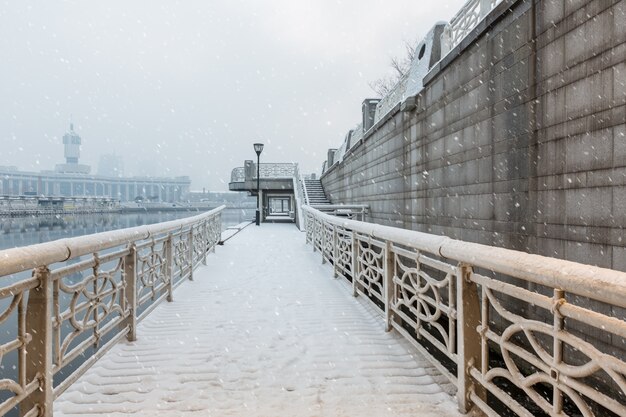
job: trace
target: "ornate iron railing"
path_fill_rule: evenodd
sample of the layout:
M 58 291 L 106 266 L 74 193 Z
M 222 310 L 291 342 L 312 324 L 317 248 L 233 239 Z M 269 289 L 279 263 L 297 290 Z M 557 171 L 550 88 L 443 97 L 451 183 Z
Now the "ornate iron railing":
M 503 0 L 468 0 L 458 13 L 452 18 L 442 34 L 442 57 L 444 56 L 464 39 L 493 8 L 494 8 Z
M 335 276 L 343 276 L 351 282 L 354 295 L 365 295 L 385 317 L 388 330 L 395 329 L 427 357 L 458 388 L 457 397 L 460 411 L 467 412 L 474 407 L 490 416 L 499 415 L 503 407 L 521 416 L 532 416 L 541 413 L 552 416 L 625 416 L 626 412 L 626 273 L 520 252 L 454 240 L 440 236 L 338 218 L 304 205 L 307 242 L 322 254 L 322 262 L 331 262 Z M 499 408 L 493 409 L 494 399 L 499 400 Z
M 15 366 L 3 365 L 0 379 L 0 416 L 19 406 L 20 416 L 52 416 L 52 401 L 121 338 L 137 339 L 137 323 L 150 313 L 164 298 L 172 302 L 173 290 L 186 280 L 192 280 L 194 268 L 200 263 L 205 263 L 207 252 L 214 249 L 220 238 L 222 206 L 204 214 L 180 220 L 108 232 L 0 251 L 0 324 L 4 340 L 0 343 L 0 360 L 14 356 Z M 23 276 L 32 270 L 32 276 Z

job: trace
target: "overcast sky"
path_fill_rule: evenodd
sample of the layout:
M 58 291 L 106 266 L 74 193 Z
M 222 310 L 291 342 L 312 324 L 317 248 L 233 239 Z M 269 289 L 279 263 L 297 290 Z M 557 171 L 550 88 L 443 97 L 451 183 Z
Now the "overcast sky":
M 193 189 L 226 190 L 231 169 L 255 157 L 252 145 L 256 140 L 266 144 L 261 162 L 299 162 L 303 172 L 319 171 L 328 148 L 340 146 L 346 132 L 360 121 L 360 106 L 363 98 L 375 96 L 367 84 L 388 72 L 390 56 L 402 54 L 404 39 L 422 38 L 437 20 L 449 20 L 466 0 L 357 0 L 159 1 L 155 0 L 93 1 L 33 1 L 13 0 L 0 3 L 0 165 L 14 165 L 29 172 L 52 168 L 63 161 L 62 135 L 68 130 L 70 116 L 83 140 L 81 162 L 91 165 L 95 174 L 100 154 L 112 152 L 123 156 L 126 175 L 191 176 Z

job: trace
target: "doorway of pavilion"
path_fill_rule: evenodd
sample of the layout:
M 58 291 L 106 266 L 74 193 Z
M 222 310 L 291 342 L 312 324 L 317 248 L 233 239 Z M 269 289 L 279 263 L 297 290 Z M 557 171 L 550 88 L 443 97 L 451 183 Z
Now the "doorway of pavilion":
M 293 195 L 286 195 L 268 195 L 267 206 L 267 215 L 266 220 L 270 221 L 272 220 L 293 221 L 293 215 L 294 211 L 293 202 Z

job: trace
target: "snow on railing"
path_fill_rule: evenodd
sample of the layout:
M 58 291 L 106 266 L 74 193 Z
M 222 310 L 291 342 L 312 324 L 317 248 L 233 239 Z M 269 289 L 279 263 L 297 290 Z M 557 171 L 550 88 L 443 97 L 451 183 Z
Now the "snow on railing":
M 384 316 L 388 330 L 394 329 L 408 340 L 432 362 L 458 388 L 457 397 L 460 411 L 467 412 L 474 407 L 491 416 L 499 414 L 491 408 L 493 398 L 521 417 L 535 415 L 540 410 L 547 415 L 563 416 L 626 415 L 626 364 L 624 360 L 626 341 L 626 273 L 526 253 L 455 240 L 446 237 L 333 217 L 305 205 L 306 241 L 322 253 L 322 262 L 331 262 L 335 276 L 342 276 L 351 282 L 354 295 L 362 295 L 369 299 Z
M 468 0 L 467 2 L 451 20 L 444 30 L 442 37 L 442 57 L 444 56 L 464 39 L 490 11 L 494 9 L 502 0 Z
M 0 378 L 0 417 L 18 407 L 20 416 L 52 416 L 52 402 L 89 367 L 116 343 L 125 337 L 131 341 L 137 338 L 137 323 L 150 313 L 163 299 L 172 300 L 174 289 L 186 280 L 192 280 L 195 266 L 206 261 L 207 252 L 213 250 L 220 241 L 222 206 L 209 212 L 185 219 L 78 237 L 0 251 L 0 278 L 4 281 L 0 286 L 0 325 L 3 329 L 0 345 L 0 357 L 15 357 L 15 366 L 3 365 Z M 58 378 L 65 378 L 54 386 Z

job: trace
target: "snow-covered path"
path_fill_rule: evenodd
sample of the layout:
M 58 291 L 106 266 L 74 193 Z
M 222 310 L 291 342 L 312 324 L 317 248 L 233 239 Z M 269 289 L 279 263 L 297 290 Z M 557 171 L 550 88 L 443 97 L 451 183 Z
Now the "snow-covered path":
M 138 342 L 118 344 L 55 402 L 55 415 L 219 416 L 458 416 L 455 401 L 435 383 L 436 372 L 411 346 L 395 333 L 386 333 L 381 318 L 362 300 L 353 298 L 347 284 L 333 278 L 330 266 L 320 264 L 320 256 L 304 243 L 304 235 L 292 224 L 264 224 L 260 227 L 250 226 L 207 257 L 208 266 L 199 268 L 194 274 L 195 281 L 184 284 L 174 293 L 174 303 L 163 303 L 138 327 Z

